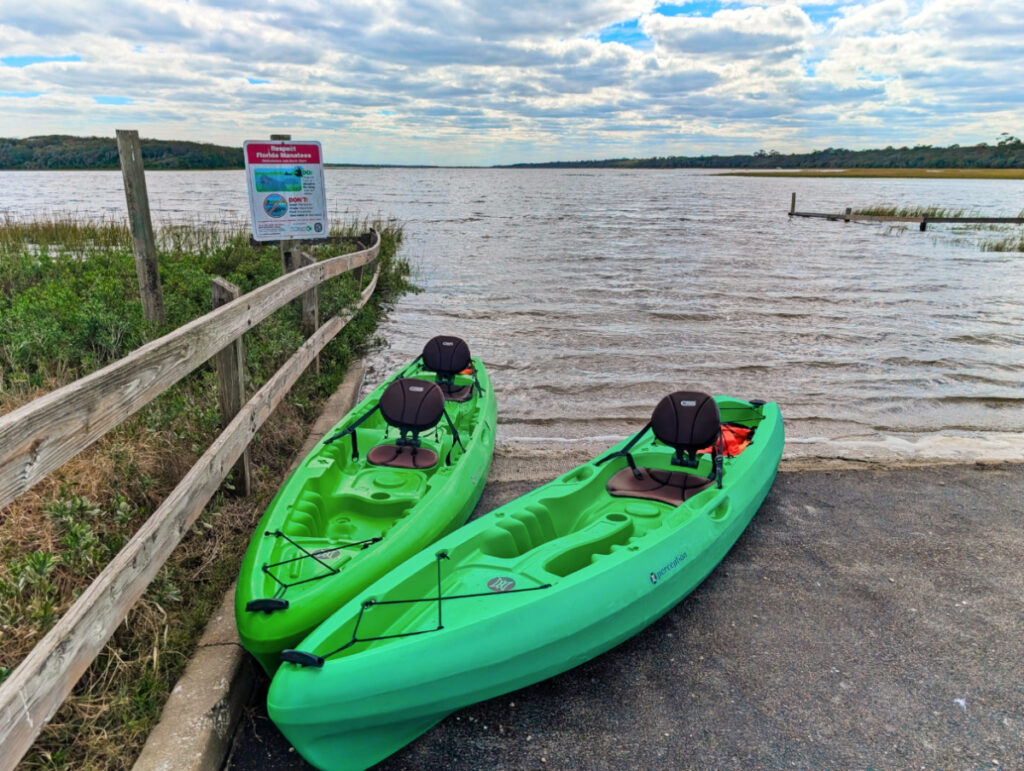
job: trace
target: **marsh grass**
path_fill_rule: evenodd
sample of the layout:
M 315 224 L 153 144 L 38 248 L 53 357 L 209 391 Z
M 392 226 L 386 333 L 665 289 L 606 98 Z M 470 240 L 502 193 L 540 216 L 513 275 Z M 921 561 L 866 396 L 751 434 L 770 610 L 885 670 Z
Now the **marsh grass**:
M 903 207 L 883 205 L 877 205 L 853 209 L 852 214 L 870 216 L 903 217 L 931 218 L 940 217 L 946 218 L 951 217 L 971 216 L 962 209 L 931 207 L 909 206 Z
M 411 287 L 408 264 L 396 256 L 403 232 L 395 222 L 377 223 L 382 235 L 381 278 L 373 299 L 321 354 L 321 374 L 306 373 L 258 434 L 252 446 L 256 491 L 247 499 L 218 494 L 39 737 L 20 769 L 129 769 L 210 616 L 233 579 L 256 521 L 278 488 L 324 399 L 333 392 L 352 358 L 374 343 L 374 330 L 388 303 Z M 142 318 L 129 231 L 117 222 L 88 223 L 57 218 L 36 222 L 0 222 L 0 415 L 123 356 L 143 344 L 210 310 L 210 279 L 220 274 L 247 292 L 281 275 L 277 247 L 252 247 L 246 229 L 180 225 L 158 233 L 160 271 L 168 322 L 156 327 Z M 2 682 L 168 494 L 220 431 L 215 373 L 207 363 L 0 512 L 0 680 Z M 302 342 L 298 307 L 288 304 L 245 335 L 248 394 L 260 387 Z M 347 274 L 320 287 L 321 319 L 352 306 L 360 291 L 355 277 Z M 364 231 L 365 222 L 335 231 L 339 235 Z M 316 247 L 322 255 L 341 253 L 342 247 Z
M 993 252 L 1020 252 L 1024 253 L 1024 233 L 1017 233 L 1017 234 L 998 239 L 993 239 L 983 242 L 981 246 L 982 251 Z

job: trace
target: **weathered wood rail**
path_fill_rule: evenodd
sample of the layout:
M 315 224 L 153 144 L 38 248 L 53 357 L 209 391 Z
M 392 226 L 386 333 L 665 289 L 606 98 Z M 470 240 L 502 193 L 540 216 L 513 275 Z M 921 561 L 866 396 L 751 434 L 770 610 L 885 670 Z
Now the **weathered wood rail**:
M 849 206 L 844 213 L 796 212 L 796 194 L 792 193 L 791 206 L 788 213 L 789 217 L 820 218 L 835 221 L 841 220 L 845 222 L 858 221 L 881 222 L 899 222 L 918 223 L 920 231 L 925 231 L 928 223 L 999 224 L 1024 224 L 1024 217 L 973 217 L 959 216 L 953 217 L 931 216 L 906 216 L 884 215 L 856 214 Z
M 153 514 L 0 687 L 0 770 L 13 769 L 124 618 L 248 447 L 255 434 L 306 368 L 373 295 L 379 275 L 378 266 L 356 305 L 347 315 L 334 317 L 318 328 L 268 382 L 236 413 L 218 437 Z M 287 303 L 314 290 L 325 280 L 375 262 L 380 250 L 380 235 L 371 230 L 359 251 L 303 266 L 218 308 L 108 366 L 0 417 L 0 509 L 223 349 L 230 348 L 243 333 Z

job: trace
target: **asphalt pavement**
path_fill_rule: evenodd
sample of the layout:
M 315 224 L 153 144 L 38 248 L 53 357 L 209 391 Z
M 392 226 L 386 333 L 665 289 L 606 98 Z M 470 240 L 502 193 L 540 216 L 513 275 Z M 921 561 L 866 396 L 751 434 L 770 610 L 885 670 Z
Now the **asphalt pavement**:
M 965 460 L 964 465 L 915 468 L 780 472 L 771 493 L 736 546 L 706 581 L 657 623 L 602 656 L 554 678 L 456 712 L 376 768 L 394 769 L 1024 769 L 1024 464 L 982 465 Z M 310 769 L 279 734 L 265 713 L 266 682 L 261 683 L 241 722 L 227 769 Z M 532 488 L 537 482 L 499 481 L 488 486 L 477 512 L 488 511 Z

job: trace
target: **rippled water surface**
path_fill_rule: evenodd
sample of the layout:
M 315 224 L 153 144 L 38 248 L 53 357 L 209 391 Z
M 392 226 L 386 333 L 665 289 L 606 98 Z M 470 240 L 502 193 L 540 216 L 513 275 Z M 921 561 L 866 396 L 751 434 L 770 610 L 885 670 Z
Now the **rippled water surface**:
M 644 423 L 657 400 L 670 390 L 688 387 L 780 402 L 787 425 L 787 457 L 819 456 L 892 460 L 942 458 L 1022 458 L 1024 423 L 1024 254 L 981 252 L 979 244 L 1006 232 L 940 225 L 919 229 L 787 218 L 791 191 L 798 192 L 798 209 L 830 211 L 873 204 L 960 208 L 990 216 L 1015 216 L 1024 206 L 1024 182 L 998 180 L 726 178 L 705 172 L 592 170 L 337 169 L 327 171 L 329 203 L 346 218 L 393 217 L 405 225 L 405 253 L 424 292 L 402 298 L 382 328 L 388 347 L 372 355 L 371 381 L 419 353 L 425 339 L 440 333 L 463 336 L 488 365 L 499 394 L 500 444 L 504 453 L 592 453 Z M 125 217 L 119 172 L 43 173 L 0 173 L 8 197 L 0 207 L 16 217 L 50 210 Z M 155 220 L 247 218 L 243 173 L 239 172 L 157 172 L 146 175 Z

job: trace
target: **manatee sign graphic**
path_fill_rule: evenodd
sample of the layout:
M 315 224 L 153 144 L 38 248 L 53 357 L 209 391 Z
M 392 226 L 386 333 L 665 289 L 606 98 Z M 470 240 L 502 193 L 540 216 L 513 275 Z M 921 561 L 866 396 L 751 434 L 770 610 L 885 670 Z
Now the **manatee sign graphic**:
M 248 140 L 243 145 L 253 236 L 258 241 L 324 238 L 328 236 L 328 226 L 321 146 L 318 142 Z

